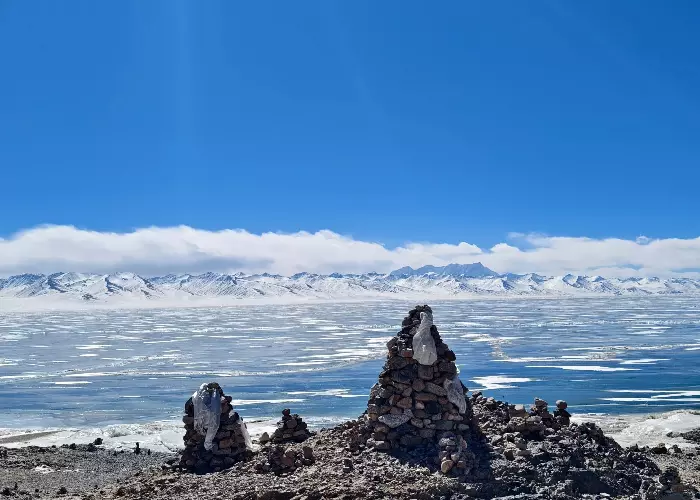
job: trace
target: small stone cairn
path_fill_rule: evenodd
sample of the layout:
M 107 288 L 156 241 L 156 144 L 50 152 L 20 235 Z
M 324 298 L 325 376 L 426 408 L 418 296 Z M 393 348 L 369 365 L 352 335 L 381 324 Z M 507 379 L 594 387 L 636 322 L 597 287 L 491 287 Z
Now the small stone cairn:
M 298 414 L 291 414 L 291 409 L 284 409 L 280 420 L 271 438 L 266 431 L 259 437 L 259 442 L 262 447 L 260 455 L 261 459 L 255 465 L 255 471 L 262 473 L 272 472 L 279 475 L 293 472 L 301 467 L 313 464 L 315 460 L 313 449 L 307 445 L 298 449 L 281 445 L 293 443 L 301 443 L 313 435 L 308 429 L 307 425 Z
M 249 458 L 252 454 L 246 445 L 246 439 L 247 431 L 237 412 L 233 411 L 231 396 L 226 396 L 218 383 L 208 383 L 207 389 L 213 397 L 221 397 L 221 414 L 219 427 L 214 439 L 210 450 L 205 449 L 205 436 L 195 431 L 195 408 L 191 397 L 186 403 L 183 419 L 186 432 L 184 438 L 185 447 L 180 460 L 180 468 L 187 471 L 199 473 L 217 472 L 230 467 L 238 462 Z
M 304 466 L 312 465 L 315 461 L 314 453 L 312 448 L 308 446 L 303 446 L 301 450 L 290 448 L 285 449 L 283 446 L 274 445 L 262 450 L 260 456 L 263 458 L 255 464 L 255 470 L 260 473 L 272 472 L 278 475 L 287 473 L 291 473 Z
M 571 414 L 567 410 L 568 405 L 566 401 L 560 400 L 556 400 L 556 406 L 557 410 L 554 411 L 553 414 L 556 421 L 562 426 L 567 426 L 570 424 Z
M 458 378 L 455 355 L 442 340 L 437 329 L 433 324 L 432 309 L 426 305 L 413 308 L 402 322 L 402 330 L 387 343 L 388 352 L 387 359 L 377 383 L 371 388 L 367 412 L 369 436 L 366 445 L 375 450 L 401 454 L 415 452 L 422 448 L 422 455 L 431 456 L 444 474 L 465 475 L 475 466 L 475 457 L 468 448 L 473 429 L 471 404 L 465 399 L 466 388 Z
M 277 427 L 272 436 L 266 432 L 261 435 L 259 439 L 260 444 L 265 444 L 269 442 L 276 444 L 294 442 L 301 443 L 313 435 L 308 429 L 308 426 L 298 414 L 291 414 L 291 409 L 284 409 L 282 413 L 282 419 L 277 423 Z
M 539 439 L 544 438 L 544 436 L 570 424 L 571 415 L 566 409 L 568 405 L 566 401 L 560 400 L 556 401 L 557 409 L 553 414 L 549 412 L 547 402 L 539 398 L 535 398 L 530 410 L 526 411 L 524 405 L 509 405 L 508 415 L 510 419 L 506 429 L 507 432 L 516 433 L 527 439 Z M 474 394 L 479 398 L 484 398 L 480 394 Z

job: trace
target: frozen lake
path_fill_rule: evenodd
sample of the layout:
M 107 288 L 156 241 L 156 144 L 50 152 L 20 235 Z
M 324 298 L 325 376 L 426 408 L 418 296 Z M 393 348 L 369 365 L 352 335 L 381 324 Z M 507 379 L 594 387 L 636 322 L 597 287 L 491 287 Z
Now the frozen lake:
M 400 322 L 413 303 L 402 301 L 371 302 L 241 306 L 217 308 L 0 313 L 0 409 L 6 434 L 19 429 L 133 427 L 159 429 L 153 422 L 176 422 L 186 399 L 204 381 L 217 380 L 234 399 L 234 406 L 248 420 L 274 418 L 287 406 L 317 425 L 355 417 L 364 410 L 369 389 L 376 380 L 385 355 L 385 342 L 400 329 Z M 435 322 L 444 340 L 456 353 L 462 381 L 470 388 L 510 402 L 530 402 L 536 396 L 552 402 L 566 398 L 573 413 L 621 415 L 700 409 L 700 307 L 693 297 L 655 297 L 645 298 L 615 298 L 433 301 Z

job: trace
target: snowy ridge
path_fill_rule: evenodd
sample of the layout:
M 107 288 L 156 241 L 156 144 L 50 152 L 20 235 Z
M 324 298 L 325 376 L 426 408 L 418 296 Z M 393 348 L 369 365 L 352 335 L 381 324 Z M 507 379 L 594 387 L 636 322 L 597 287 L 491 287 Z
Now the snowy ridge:
M 406 267 L 387 274 L 334 274 L 327 275 L 299 273 L 289 277 L 269 274 L 226 274 L 210 272 L 198 275 L 187 274 L 145 277 L 129 272 L 111 274 L 59 273 L 49 274 L 24 274 L 0 279 L 0 298 L 38 298 L 63 297 L 85 302 L 116 302 L 118 298 L 144 300 L 175 299 L 190 299 L 196 297 L 224 297 L 245 299 L 264 298 L 344 298 L 422 296 L 446 297 L 499 296 L 659 295 L 700 293 L 700 280 L 685 278 L 611 278 L 571 275 L 548 277 L 535 274 L 497 274 L 480 263 L 465 265 L 453 264 L 442 267 L 426 266 L 416 270 Z

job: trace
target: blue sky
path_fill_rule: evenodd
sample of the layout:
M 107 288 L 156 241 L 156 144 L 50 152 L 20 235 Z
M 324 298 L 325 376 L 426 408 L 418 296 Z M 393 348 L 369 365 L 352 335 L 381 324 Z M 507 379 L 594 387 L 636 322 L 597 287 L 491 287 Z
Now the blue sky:
M 0 237 L 43 224 L 69 225 L 100 232 L 186 225 L 203 230 L 242 228 L 253 233 L 331 230 L 358 239 L 394 246 L 413 241 L 468 242 L 485 248 L 505 240 L 510 232 L 601 238 L 689 238 L 697 236 L 700 141 L 700 67 L 697 56 L 700 2 L 679 0 L 668 2 L 634 0 L 457 2 L 377 1 L 234 2 L 216 1 L 25 2 L 17 0 L 0 3 L 0 41 L 3 75 L 0 79 Z

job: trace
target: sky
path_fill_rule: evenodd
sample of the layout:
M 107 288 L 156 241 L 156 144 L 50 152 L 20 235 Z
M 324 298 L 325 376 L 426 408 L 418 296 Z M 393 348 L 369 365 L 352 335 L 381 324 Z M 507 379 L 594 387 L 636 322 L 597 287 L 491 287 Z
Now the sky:
M 693 1 L 606 0 L 474 1 L 419 2 L 415 0 L 268 2 L 153 0 L 91 1 L 8 0 L 0 4 L 0 273 L 122 270 L 190 272 L 196 270 L 385 272 L 399 266 L 481 261 L 500 272 L 695 275 L 700 271 L 700 230 L 697 191 L 700 180 L 700 66 L 698 62 L 700 3 Z

